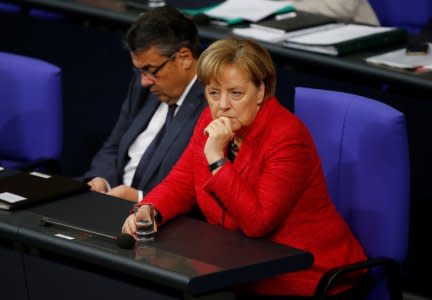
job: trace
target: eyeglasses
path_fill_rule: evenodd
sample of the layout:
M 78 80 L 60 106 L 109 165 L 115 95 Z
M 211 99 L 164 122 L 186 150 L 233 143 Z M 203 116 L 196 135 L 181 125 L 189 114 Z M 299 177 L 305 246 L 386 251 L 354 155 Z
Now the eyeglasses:
M 141 74 L 152 79 L 157 79 L 157 73 L 161 71 L 164 66 L 169 62 L 175 59 L 177 54 L 177 52 L 173 53 L 168 59 L 157 67 L 156 67 L 154 71 L 149 71 L 147 67 L 140 69 Z

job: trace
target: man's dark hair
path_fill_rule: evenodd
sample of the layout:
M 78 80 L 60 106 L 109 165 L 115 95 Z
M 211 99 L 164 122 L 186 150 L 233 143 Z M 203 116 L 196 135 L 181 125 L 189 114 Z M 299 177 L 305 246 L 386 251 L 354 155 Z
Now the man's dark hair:
M 174 8 L 168 6 L 155 9 L 141 15 L 137 21 L 130 27 L 126 35 L 126 45 L 129 50 L 134 53 L 138 53 L 146 51 L 152 47 L 157 47 L 161 55 L 170 56 L 183 47 L 190 49 L 194 57 L 198 59 L 199 53 L 199 42 L 197 29 L 194 23 L 180 12 Z

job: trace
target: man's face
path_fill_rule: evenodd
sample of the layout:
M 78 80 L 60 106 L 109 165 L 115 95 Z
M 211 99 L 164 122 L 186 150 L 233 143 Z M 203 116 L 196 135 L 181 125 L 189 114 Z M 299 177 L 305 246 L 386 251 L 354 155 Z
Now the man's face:
M 156 47 L 152 47 L 146 51 L 138 53 L 131 53 L 133 66 L 141 72 L 141 83 L 143 87 L 148 87 L 152 93 L 160 99 L 160 101 L 170 104 L 172 104 L 176 102 L 189 82 L 189 78 L 182 62 L 181 52 L 177 52 L 168 57 L 161 55 Z

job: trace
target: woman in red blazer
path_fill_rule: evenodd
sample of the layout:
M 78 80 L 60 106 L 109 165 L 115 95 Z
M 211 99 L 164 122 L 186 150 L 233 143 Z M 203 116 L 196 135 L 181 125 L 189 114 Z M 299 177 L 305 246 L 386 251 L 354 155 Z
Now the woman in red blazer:
M 314 264 L 311 269 L 277 276 L 254 284 L 249 290 L 256 295 L 294 295 L 307 296 L 312 295 L 319 280 L 323 273 L 333 267 L 366 259 L 361 247 L 342 218 L 337 212 L 329 196 L 317 151 L 307 128 L 297 117 L 281 106 L 275 97 L 275 70 L 269 53 L 256 43 L 247 40 L 229 39 L 215 42 L 202 54 L 198 62 L 198 78 L 203 82 L 209 107 L 201 115 L 190 143 L 180 159 L 166 179 L 149 193 L 138 205 L 145 214 L 157 213 L 162 223 L 189 211 L 197 203 L 208 222 L 230 230 L 242 231 L 248 237 L 267 238 L 275 242 L 310 251 L 314 256 Z M 136 234 L 135 215 L 130 215 L 123 224 L 123 233 Z M 155 210 L 151 211 L 150 202 Z

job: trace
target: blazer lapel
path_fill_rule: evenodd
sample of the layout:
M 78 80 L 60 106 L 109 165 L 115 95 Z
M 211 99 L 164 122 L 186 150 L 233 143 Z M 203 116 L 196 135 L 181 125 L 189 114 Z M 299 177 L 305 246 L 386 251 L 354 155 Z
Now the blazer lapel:
M 250 165 L 251 161 L 253 161 L 253 159 L 251 159 L 254 149 L 258 149 L 259 145 L 256 143 L 255 139 L 250 139 L 248 142 L 249 146 L 247 150 L 245 147 L 241 148 L 240 149 L 235 160 L 233 164 L 234 166 L 241 175 L 247 166 Z
M 171 146 L 171 145 L 175 143 L 176 139 L 182 130 L 182 128 L 192 120 L 195 112 L 204 104 L 204 98 L 203 89 L 200 82 L 196 81 L 186 97 L 184 102 L 177 113 L 166 132 L 153 158 L 147 167 L 144 174 L 140 174 L 141 178 L 140 183 L 146 183 L 154 173 L 160 165 L 166 153 Z
M 246 138 L 245 143 L 247 143 L 248 147 L 241 147 L 237 156 L 234 162 L 234 166 L 235 166 L 239 173 L 242 173 L 245 169 L 253 160 L 254 151 L 259 148 L 260 141 L 260 137 L 267 123 L 271 116 L 271 112 L 273 104 L 276 100 L 273 96 L 272 98 L 265 100 L 261 109 L 258 113 L 253 123 L 250 128 Z

